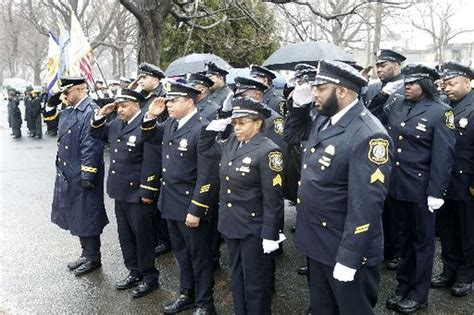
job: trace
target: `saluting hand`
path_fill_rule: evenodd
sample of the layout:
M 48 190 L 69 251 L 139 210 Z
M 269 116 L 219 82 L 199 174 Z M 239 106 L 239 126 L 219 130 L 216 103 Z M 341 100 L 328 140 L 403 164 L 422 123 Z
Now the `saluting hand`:
M 155 98 L 151 104 L 150 103 L 149 109 L 146 115 L 147 115 L 147 118 L 150 118 L 155 117 L 159 115 L 164 111 L 166 106 L 166 102 L 164 98 L 162 97 L 157 97 L 159 98 Z
M 189 213 L 188 213 L 186 217 L 185 223 L 187 227 L 191 228 L 195 228 L 199 226 L 200 220 L 200 218 Z
M 106 116 L 113 112 L 116 108 L 117 103 L 110 103 L 101 108 L 97 113 L 100 116 Z

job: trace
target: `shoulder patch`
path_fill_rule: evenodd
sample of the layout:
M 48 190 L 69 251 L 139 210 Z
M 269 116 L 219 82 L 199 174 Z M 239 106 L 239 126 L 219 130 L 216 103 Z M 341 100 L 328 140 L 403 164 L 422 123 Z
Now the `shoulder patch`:
M 381 138 L 376 138 L 378 139 L 371 139 L 369 142 L 369 148 L 368 159 L 372 162 L 378 165 L 380 165 L 384 164 L 388 162 L 388 156 L 389 152 L 388 149 L 389 145 L 389 141 Z
M 286 101 L 285 100 L 283 100 L 281 101 L 280 102 L 278 106 L 279 110 L 279 113 L 283 116 L 285 112 Z
M 445 122 L 446 126 L 450 129 L 454 129 L 454 115 L 452 110 L 448 110 L 450 111 L 445 112 Z
M 273 121 L 274 129 L 275 133 L 282 136 L 284 131 L 284 123 L 283 118 L 277 118 Z
M 274 171 L 279 172 L 281 172 L 283 169 L 283 157 L 281 152 L 277 151 L 273 151 L 268 154 L 269 162 L 269 168 Z

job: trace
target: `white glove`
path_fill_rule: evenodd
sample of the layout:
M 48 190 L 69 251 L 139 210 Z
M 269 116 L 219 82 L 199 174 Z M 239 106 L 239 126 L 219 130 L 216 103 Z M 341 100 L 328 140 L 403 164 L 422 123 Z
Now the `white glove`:
M 439 198 L 431 197 L 433 196 L 428 196 L 427 199 L 428 210 L 432 213 L 434 213 L 434 211 L 439 209 L 444 203 L 444 200 Z
M 312 89 L 310 84 L 308 83 L 304 83 L 300 85 L 297 85 L 293 91 L 292 95 L 293 101 L 293 106 L 296 107 L 302 107 L 302 106 L 312 102 L 313 98 L 311 90 Z
M 279 248 L 279 244 L 278 241 L 264 239 L 262 240 L 263 252 L 267 254 L 272 252 L 278 249 Z
M 232 111 L 232 100 L 234 96 L 234 93 L 230 92 L 227 96 L 223 103 L 222 110 L 223 112 L 227 112 Z
M 337 262 L 334 268 L 333 273 L 333 277 L 337 280 L 344 282 L 348 282 L 353 281 L 357 270 L 345 266 Z
M 391 95 L 399 89 L 404 85 L 404 81 L 402 78 L 401 80 L 390 82 L 389 82 L 382 88 L 382 92 L 387 95 Z
M 220 132 L 224 131 L 231 121 L 231 118 L 229 117 L 230 118 L 212 120 L 206 128 L 207 131 L 213 131 Z

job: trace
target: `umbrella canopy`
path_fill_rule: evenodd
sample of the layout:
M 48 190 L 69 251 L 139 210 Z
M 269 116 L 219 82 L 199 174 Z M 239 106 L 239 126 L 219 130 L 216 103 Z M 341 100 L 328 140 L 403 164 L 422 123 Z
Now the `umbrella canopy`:
M 228 69 L 232 68 L 226 61 L 219 57 L 213 54 L 192 54 L 179 58 L 173 61 L 168 67 L 165 72 L 166 76 L 170 77 L 175 76 L 180 76 L 185 75 L 189 73 L 201 72 L 206 70 L 205 64 L 212 61 L 217 65 L 227 70 Z
M 334 44 L 323 42 L 310 41 L 306 42 L 302 42 L 290 44 L 283 46 L 274 52 L 270 57 L 266 59 L 262 65 L 270 69 L 287 70 L 293 70 L 295 65 L 299 63 L 305 63 L 317 66 L 317 62 L 320 60 L 331 60 L 350 61 L 354 61 L 353 56 Z

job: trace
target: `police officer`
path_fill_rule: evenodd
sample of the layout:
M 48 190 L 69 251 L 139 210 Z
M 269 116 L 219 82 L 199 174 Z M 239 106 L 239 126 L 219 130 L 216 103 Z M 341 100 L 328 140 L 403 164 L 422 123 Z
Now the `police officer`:
M 439 76 L 435 69 L 421 65 L 408 65 L 403 70 L 405 86 L 405 97 L 394 103 L 388 114 L 388 131 L 394 142 L 395 148 L 393 168 L 387 205 L 396 209 L 400 223 L 401 261 L 397 270 L 397 285 L 395 295 L 386 301 L 387 307 L 407 314 L 427 307 L 434 253 L 435 211 L 442 206 L 445 192 L 450 180 L 455 142 L 453 113 L 450 107 L 438 101 L 436 97 L 436 88 L 434 82 Z
M 24 104 L 25 110 L 24 119 L 26 122 L 27 127 L 28 137 L 33 137 L 34 135 L 34 123 L 32 119 L 31 110 L 31 103 L 33 98 L 32 95 L 33 88 L 29 86 L 29 87 L 26 88 L 24 98 Z
M 59 117 L 59 111 L 56 107 L 61 106 L 62 102 L 60 99 L 61 95 L 61 91 L 50 96 L 47 101 L 46 106 L 43 107 L 42 112 L 43 119 L 47 126 L 48 134 L 50 136 L 57 136 L 57 132 Z
M 206 122 L 199 114 L 194 100 L 200 91 L 187 84 L 175 82 L 169 82 L 166 98 L 159 98 L 151 105 L 142 125 L 143 138 L 152 143 L 163 143 L 163 166 L 162 184 L 159 200 L 159 207 L 162 212 L 162 217 L 167 220 L 173 252 L 180 266 L 180 294 L 176 300 L 165 305 L 164 314 L 173 314 L 198 305 L 194 314 L 215 314 L 213 295 L 213 271 L 210 257 L 209 232 L 210 205 L 214 203 L 217 198 L 218 183 L 214 182 L 212 174 L 216 174 L 219 170 L 217 164 L 203 157 L 197 150 L 199 138 L 202 128 Z M 147 120 L 159 116 L 167 106 L 170 117 L 164 124 L 156 124 L 155 119 Z
M 367 107 L 371 112 L 385 124 L 386 124 L 386 120 L 383 114 L 383 109 L 385 105 L 393 101 L 393 98 L 399 95 L 403 95 L 403 76 L 401 73 L 401 63 L 406 60 L 406 57 L 390 49 L 382 49 L 378 51 L 376 65 L 377 75 L 380 81 L 370 84 L 364 95 L 364 100 Z
M 64 100 L 68 107 L 61 112 L 59 120 L 58 145 L 58 150 L 56 158 L 56 168 L 57 174 L 55 183 L 51 217 L 51 221 L 63 229 L 69 230 L 71 234 L 79 237 L 82 248 L 82 253 L 80 257 L 66 266 L 73 271 L 76 276 L 80 276 L 101 267 L 100 235 L 108 221 L 103 200 L 103 178 L 104 174 L 103 151 L 103 141 L 92 138 L 89 132 L 89 125 L 93 115 L 93 106 L 91 98 L 87 95 L 87 87 L 84 77 L 63 77 L 60 81 L 60 87 L 64 96 Z M 51 118 L 56 115 L 57 108 L 51 108 Z
M 206 63 L 206 76 L 213 81 L 214 84 L 210 87 L 211 93 L 209 97 L 213 102 L 217 103 L 219 107 L 222 107 L 224 101 L 227 97 L 232 91 L 231 90 L 226 83 L 226 77 L 229 72 L 220 67 L 213 62 Z
M 117 221 L 119 238 L 125 265 L 129 272 L 126 278 L 116 283 L 115 287 L 119 290 L 129 289 L 140 284 L 133 292 L 132 296 L 136 298 L 144 296 L 150 293 L 158 287 L 158 270 L 154 267 L 155 228 L 154 223 L 156 208 L 152 201 L 148 197 L 149 189 L 158 192 L 158 187 L 149 186 L 149 179 L 158 175 L 149 173 L 147 169 L 147 158 L 144 154 L 144 147 L 141 135 L 141 124 L 143 117 L 138 104 L 145 99 L 142 94 L 130 89 L 122 89 L 120 94 L 116 96 L 115 102 L 105 106 L 97 112 L 91 124 L 91 133 L 93 137 L 110 143 L 110 162 L 109 175 L 107 181 L 107 192 L 115 201 L 115 210 Z M 107 124 L 106 117 L 115 110 L 117 111 L 117 118 Z
M 39 90 L 34 89 L 31 93 L 32 97 L 30 105 L 30 117 L 33 128 L 32 129 L 32 137 L 36 139 L 42 139 L 42 115 L 41 117 L 42 109 L 42 103 L 41 94 L 40 96 L 41 91 Z
M 137 80 L 138 84 L 142 89 L 142 93 L 145 97 L 145 100 L 140 103 L 143 113 L 146 113 L 150 105 L 156 98 L 165 96 L 166 91 L 161 80 L 165 78 L 165 74 L 158 66 L 148 63 L 141 63 L 138 68 L 138 76 Z M 170 237 L 169 236 L 166 220 L 161 218 L 161 213 L 160 209 L 157 213 L 157 245 L 155 249 L 155 255 L 159 256 L 171 251 Z M 161 158 L 161 143 L 153 144 L 149 143 L 145 143 L 144 148 L 145 155 L 150 157 L 154 156 L 155 157 L 154 161 L 149 160 L 149 162 L 157 168 L 155 172 L 160 172 L 162 163 Z M 156 119 L 161 123 L 165 121 L 169 116 L 166 110 Z M 159 186 L 159 181 L 161 176 L 157 176 L 150 182 L 150 186 Z
M 220 185 L 219 230 L 225 237 L 229 255 L 232 288 L 235 314 L 271 314 L 271 289 L 267 280 L 272 272 L 270 252 L 278 249 L 279 231 L 284 209 L 282 190 L 283 155 L 279 147 L 262 133 L 265 118 L 270 116 L 271 112 L 265 105 L 248 98 L 237 98 L 232 101 L 233 105 L 232 116 L 228 119 L 214 120 L 201 134 L 199 150 L 206 157 L 220 160 Z M 217 131 L 224 131 L 231 118 L 234 132 L 226 142 L 216 142 Z
M 216 119 L 219 106 L 216 102 L 211 99 L 211 93 L 210 89 L 214 83 L 211 79 L 204 75 L 200 73 L 193 73 L 188 75 L 187 82 L 196 89 L 200 91 L 196 98 L 196 104 L 199 114 L 204 118 L 209 121 Z
M 17 91 L 13 89 L 8 89 L 8 102 L 7 106 L 8 110 L 8 119 L 9 125 L 12 130 L 11 136 L 15 139 L 21 138 L 21 127 L 22 123 L 21 112 L 19 108 L 19 104 L 20 102 Z
M 250 75 L 255 79 L 266 85 L 268 89 L 264 90 L 263 103 L 282 116 L 285 117 L 286 113 L 285 100 L 279 95 L 275 91 L 272 83 L 276 76 L 274 73 L 265 67 L 257 65 L 250 65 Z
M 383 243 L 382 229 L 380 220 L 387 191 L 390 172 L 391 142 L 387 133 L 380 123 L 364 106 L 358 95 L 360 88 L 367 84 L 366 79 L 350 66 L 336 61 L 330 62 L 320 61 L 318 73 L 312 83 L 313 87 L 306 85 L 297 86 L 293 93 L 294 105 L 289 114 L 289 119 L 298 133 L 304 128 L 309 129 L 307 141 L 303 149 L 301 180 L 298 196 L 296 231 L 296 245 L 309 259 L 309 278 L 311 309 L 313 314 L 372 314 L 377 301 L 379 276 L 378 264 L 383 260 Z M 320 115 L 313 121 L 309 115 L 311 108 L 307 104 L 312 92 L 314 106 Z
M 474 77 L 474 71 L 467 66 L 451 61 L 441 65 L 443 82 L 445 86 L 444 90 L 454 111 L 454 120 L 456 140 L 454 165 L 451 174 L 451 179 L 446 196 L 446 201 L 442 208 L 438 211 L 436 220 L 438 224 L 442 250 L 441 255 L 443 263 L 443 272 L 431 280 L 431 286 L 437 288 L 452 285 L 451 292 L 454 296 L 465 296 L 471 292 L 474 278 L 474 175 L 474 92 L 471 87 L 471 81 Z

